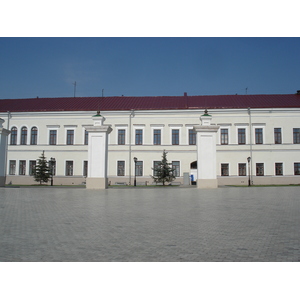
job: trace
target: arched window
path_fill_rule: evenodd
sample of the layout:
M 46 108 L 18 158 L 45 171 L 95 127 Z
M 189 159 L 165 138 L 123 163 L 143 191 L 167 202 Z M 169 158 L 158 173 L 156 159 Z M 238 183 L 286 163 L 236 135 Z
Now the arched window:
M 25 126 L 21 128 L 21 139 L 20 144 L 22 145 L 26 145 L 27 143 L 27 129 Z
M 17 129 L 16 127 L 12 127 L 11 129 L 10 140 L 10 144 L 12 145 L 16 145 L 17 143 Z
M 31 130 L 31 135 L 30 144 L 33 145 L 37 145 L 37 135 L 38 131 L 37 127 L 32 127 Z

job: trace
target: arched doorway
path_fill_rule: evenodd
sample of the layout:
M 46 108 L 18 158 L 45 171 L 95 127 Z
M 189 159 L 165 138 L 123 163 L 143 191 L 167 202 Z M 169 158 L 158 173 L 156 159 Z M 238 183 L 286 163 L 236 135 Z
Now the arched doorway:
M 191 184 L 194 185 L 196 185 L 197 177 L 197 161 L 193 161 L 192 163 L 191 161 L 190 168 Z

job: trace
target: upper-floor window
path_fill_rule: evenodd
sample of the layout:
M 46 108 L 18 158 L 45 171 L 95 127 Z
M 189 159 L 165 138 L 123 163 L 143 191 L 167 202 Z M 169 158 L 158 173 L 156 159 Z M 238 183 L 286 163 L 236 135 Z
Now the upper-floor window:
M 227 145 L 228 143 L 228 129 L 221 129 L 221 144 L 223 145 Z
M 246 144 L 246 132 L 245 128 L 239 128 L 238 131 L 238 144 Z
M 31 130 L 30 144 L 33 145 L 37 145 L 37 137 L 38 131 L 37 127 L 32 127 Z
M 125 129 L 118 129 L 118 145 L 125 145 Z
M 16 145 L 17 143 L 17 129 L 16 127 L 12 127 L 11 129 L 10 140 L 10 144 L 12 145 Z
M 136 129 L 135 134 L 135 144 L 138 145 L 142 145 L 143 143 L 143 130 L 141 129 Z
M 21 137 L 20 144 L 22 145 L 26 145 L 27 143 L 27 127 L 23 126 L 21 129 Z
M 88 145 L 88 132 L 89 131 L 85 130 L 84 137 L 84 144 L 87 145 Z
M 156 145 L 161 145 L 161 130 L 159 129 L 154 129 L 153 134 L 153 144 Z
M 189 145 L 196 145 L 196 133 L 193 129 L 189 129 Z
M 261 128 L 256 128 L 255 131 L 255 143 L 258 144 L 263 144 L 263 129 Z
M 172 129 L 172 145 L 179 145 L 179 129 Z
M 300 144 L 300 128 L 293 128 L 293 143 L 296 144 Z
M 74 143 L 74 130 L 67 130 L 67 145 L 73 145 Z
M 57 141 L 57 130 L 50 130 L 49 135 L 49 144 L 52 145 L 56 145 Z
M 281 144 L 282 142 L 281 132 L 281 128 L 274 128 L 274 143 L 277 144 Z

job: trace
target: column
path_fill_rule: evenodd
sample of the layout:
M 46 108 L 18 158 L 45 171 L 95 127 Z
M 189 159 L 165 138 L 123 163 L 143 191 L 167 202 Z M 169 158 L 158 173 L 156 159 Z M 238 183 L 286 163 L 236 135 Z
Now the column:
M 10 132 L 9 130 L 3 128 L 3 126 L 4 120 L 0 118 L 0 186 L 5 186 L 6 176 L 6 168 L 7 148 L 7 139 Z
M 197 134 L 197 188 L 217 188 L 218 186 L 216 170 L 216 150 L 217 132 L 220 126 L 211 125 L 212 116 L 207 113 L 207 109 L 205 112 L 200 118 L 202 124 L 194 126 L 194 130 Z
M 97 114 L 92 118 L 94 123 L 93 126 L 84 126 L 88 133 L 88 175 L 86 179 L 86 189 L 106 189 L 108 185 L 107 171 L 108 149 L 108 135 L 112 130 L 111 126 L 103 125 L 105 118 L 99 114 L 101 113 L 97 111 Z

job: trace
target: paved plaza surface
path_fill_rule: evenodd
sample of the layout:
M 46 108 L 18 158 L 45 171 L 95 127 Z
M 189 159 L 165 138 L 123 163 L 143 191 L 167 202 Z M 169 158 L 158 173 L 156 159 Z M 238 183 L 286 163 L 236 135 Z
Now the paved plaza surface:
M 159 188 L 112 188 L 105 190 L 91 190 L 71 188 L 0 188 L 0 262 L 24 261 L 29 262 L 53 261 L 92 262 L 114 261 L 147 262 L 180 262 L 218 262 L 222 261 L 255 262 L 300 261 L 300 187 L 226 187 L 210 190 L 201 190 L 194 188 L 163 187 Z

